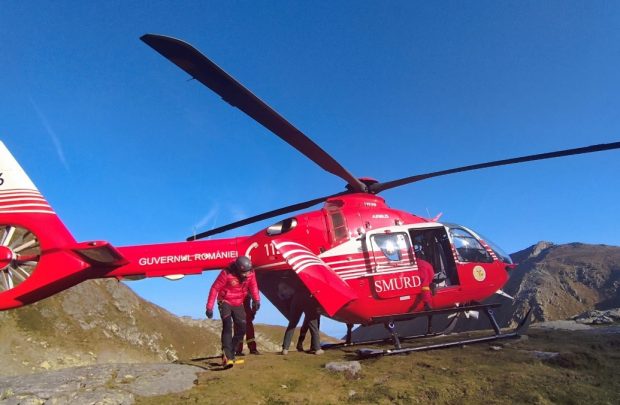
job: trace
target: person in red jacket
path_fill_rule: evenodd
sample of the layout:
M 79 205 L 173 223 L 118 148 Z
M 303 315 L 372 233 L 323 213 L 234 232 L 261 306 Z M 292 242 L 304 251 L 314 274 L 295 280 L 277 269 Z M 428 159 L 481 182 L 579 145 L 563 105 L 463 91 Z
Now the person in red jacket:
M 422 258 L 423 256 L 422 252 L 416 252 L 416 260 L 421 281 L 421 291 L 419 297 L 414 305 L 417 305 L 418 299 L 422 301 L 424 306 L 424 311 L 432 311 L 432 296 L 431 285 L 435 275 L 433 266 L 427 261 Z M 427 334 L 432 334 L 432 313 L 427 314 Z
M 216 299 L 222 321 L 222 332 L 221 337 L 223 354 L 222 359 L 223 366 L 233 366 L 235 358 L 235 348 L 243 339 L 246 329 L 246 316 L 244 306 L 244 300 L 249 293 L 252 299 L 252 311 L 257 312 L 260 306 L 260 300 L 256 277 L 252 269 L 251 260 L 245 256 L 240 256 L 226 268 L 222 270 L 214 282 L 210 290 L 206 306 L 206 315 L 210 320 L 213 316 L 213 309 Z M 233 322 L 235 326 L 235 333 L 233 337 Z
M 431 284 L 433 280 L 434 274 L 434 270 L 432 265 L 427 261 L 418 257 L 416 259 L 421 280 L 421 299 L 424 304 L 424 309 L 428 311 L 432 309 L 432 305 Z

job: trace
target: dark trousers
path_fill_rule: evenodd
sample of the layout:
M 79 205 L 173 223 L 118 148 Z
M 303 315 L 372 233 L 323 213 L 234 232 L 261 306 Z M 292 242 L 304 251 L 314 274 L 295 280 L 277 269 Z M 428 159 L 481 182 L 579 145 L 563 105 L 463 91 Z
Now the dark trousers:
M 307 321 L 311 336 L 311 350 L 315 351 L 321 349 L 318 323 L 319 315 L 316 310 L 316 307 L 293 299 L 290 310 L 289 317 L 289 322 L 284 336 L 282 348 L 288 350 L 295 330 L 302 314 L 305 316 L 305 321 Z
M 300 329 L 300 332 L 297 344 L 297 348 L 303 348 L 303 343 L 304 341 L 310 326 L 310 319 L 304 316 L 304 320 Z M 317 329 L 320 330 L 320 316 L 319 316 L 316 323 L 317 325 Z
M 255 340 L 255 334 L 253 322 L 256 314 L 252 311 L 250 298 L 246 298 L 244 302 L 244 308 L 246 316 L 246 331 L 245 336 L 247 345 L 250 351 L 253 352 L 257 350 L 257 344 Z M 243 340 L 241 340 L 236 347 L 236 354 L 242 354 L 243 350 Z M 234 328 L 235 334 L 237 333 L 236 327 Z
M 225 356 L 229 359 L 235 359 L 235 349 L 243 339 L 246 329 L 246 321 L 245 310 L 243 306 L 232 306 L 225 302 L 219 302 L 218 307 L 220 312 L 220 316 L 222 320 L 222 332 L 221 336 L 222 348 Z M 233 323 L 235 332 L 233 336 Z

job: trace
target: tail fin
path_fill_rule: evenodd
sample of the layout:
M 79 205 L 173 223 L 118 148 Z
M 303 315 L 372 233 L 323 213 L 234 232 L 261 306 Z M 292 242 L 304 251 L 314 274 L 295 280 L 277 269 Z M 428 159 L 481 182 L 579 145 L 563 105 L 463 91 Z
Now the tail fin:
M 85 279 L 82 271 L 89 266 L 66 249 L 76 244 L 74 239 L 48 203 L 3 143 L 0 140 L 0 310 L 14 308 L 46 297 Z

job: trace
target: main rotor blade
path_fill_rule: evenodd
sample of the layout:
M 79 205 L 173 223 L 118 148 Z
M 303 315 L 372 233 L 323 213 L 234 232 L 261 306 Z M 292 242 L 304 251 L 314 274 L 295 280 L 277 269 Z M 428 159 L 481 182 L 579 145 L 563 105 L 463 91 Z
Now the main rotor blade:
M 310 200 L 263 213 L 238 221 L 191 236 L 186 239 L 187 241 L 191 241 L 204 238 L 210 236 L 243 226 L 281 215 L 305 209 L 327 200 L 328 198 L 335 197 L 349 193 L 348 191 L 335 194 Z
M 325 170 L 343 179 L 356 191 L 366 191 L 367 187 L 344 168 L 331 156 L 269 106 L 191 45 L 183 41 L 162 35 L 148 34 L 142 36 L 141 40 L 223 98 L 228 103 L 244 112 Z
M 592 145 L 590 146 L 525 156 L 459 167 L 445 170 L 416 175 L 386 182 L 372 184 L 369 188 L 371 193 L 377 193 L 389 189 L 430 178 L 442 176 L 450 174 L 487 168 L 533 161 L 587 153 L 591 153 L 620 148 L 620 142 Z

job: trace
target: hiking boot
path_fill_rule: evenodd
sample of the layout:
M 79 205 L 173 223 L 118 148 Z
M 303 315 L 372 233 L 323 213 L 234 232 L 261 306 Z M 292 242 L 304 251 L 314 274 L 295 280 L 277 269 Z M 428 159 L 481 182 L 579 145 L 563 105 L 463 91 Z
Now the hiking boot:
M 303 352 L 304 350 L 303 345 L 301 344 L 297 344 L 296 349 L 299 352 Z
M 250 350 L 250 354 L 255 355 L 261 355 L 261 353 L 256 349 L 252 350 Z
M 238 352 L 236 352 L 235 355 L 238 356 L 245 356 L 244 352 L 242 351 Z
M 283 349 L 280 353 L 282 355 L 286 355 L 288 354 L 288 350 L 287 349 Z
M 315 353 L 313 354 L 317 355 L 321 355 L 325 352 L 323 351 L 325 350 L 319 349 L 313 352 Z

